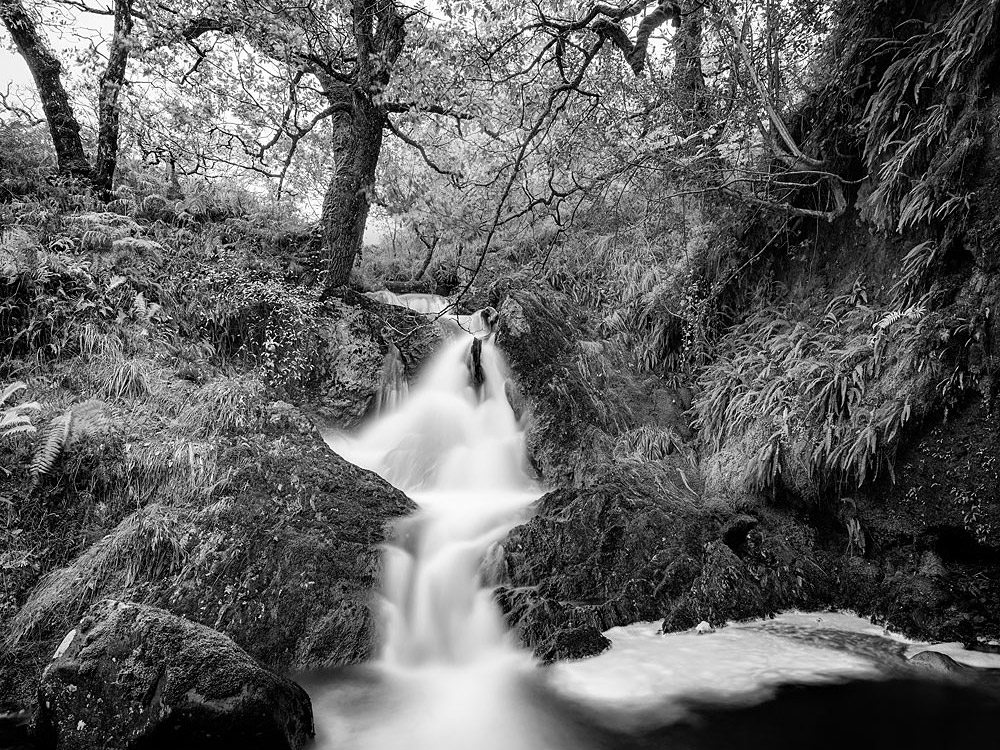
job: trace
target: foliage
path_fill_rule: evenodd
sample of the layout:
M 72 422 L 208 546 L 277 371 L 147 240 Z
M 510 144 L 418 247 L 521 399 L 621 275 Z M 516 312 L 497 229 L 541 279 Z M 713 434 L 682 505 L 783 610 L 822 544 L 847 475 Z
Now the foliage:
M 942 334 L 937 320 L 927 314 L 927 300 L 901 310 L 882 311 L 869 306 L 867 293 L 859 280 L 850 292 L 833 298 L 821 314 L 792 306 L 763 307 L 725 336 L 720 345 L 720 357 L 704 370 L 694 408 L 705 447 L 714 452 L 745 439 L 749 457 L 743 479 L 748 487 L 765 490 L 780 484 L 814 495 L 829 484 L 859 486 L 885 470 L 892 472 L 892 460 L 904 427 L 914 418 L 924 416 L 965 390 L 969 364 L 952 338 L 957 332 L 966 342 L 980 334 L 973 329 Z
M 184 560 L 183 523 L 176 513 L 153 505 L 128 517 L 109 534 L 93 545 L 69 567 L 53 571 L 45 577 L 11 624 L 6 645 L 13 647 L 47 624 L 56 614 L 71 622 L 105 591 L 124 591 L 136 582 L 150 577 L 165 578 L 178 571 Z
M 7 403 L 15 393 L 28 387 L 25 383 L 20 381 L 7 384 L 0 393 L 0 440 L 17 434 L 34 432 L 35 428 L 31 423 L 30 413 L 39 410 L 40 406 L 37 402 L 23 403 L 19 404 Z
M 90 400 L 65 410 L 52 418 L 43 430 L 31 462 L 30 471 L 33 483 L 37 484 L 42 478 L 51 473 L 57 460 L 66 450 L 90 440 L 99 439 L 105 436 L 112 427 L 103 402 Z
M 978 100 L 989 77 L 1000 30 L 1000 4 L 995 0 L 964 0 L 950 13 L 920 29 L 907 28 L 908 37 L 898 43 L 887 40 L 877 54 L 890 60 L 868 104 L 864 124 L 867 134 L 865 150 L 869 171 L 877 176 L 876 187 L 866 204 L 876 225 L 901 232 L 922 224 L 944 224 L 948 219 L 967 215 L 971 196 L 961 188 L 961 176 L 978 144 L 981 128 L 977 114 Z
M 17 119 L 11 122 L 0 122 L 0 204 L 23 199 L 52 188 L 47 184 L 47 179 L 55 169 L 55 161 L 48 134 L 42 126 L 28 124 Z

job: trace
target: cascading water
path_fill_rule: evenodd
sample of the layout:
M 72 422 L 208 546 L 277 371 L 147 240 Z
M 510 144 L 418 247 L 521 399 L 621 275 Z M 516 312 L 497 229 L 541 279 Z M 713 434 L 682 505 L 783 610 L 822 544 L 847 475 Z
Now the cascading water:
M 411 496 L 422 508 L 417 516 L 400 523 L 396 542 L 386 552 L 384 569 L 387 623 L 384 660 L 399 665 L 474 660 L 480 653 L 501 644 L 504 632 L 488 594 L 479 589 L 477 571 L 486 548 L 505 534 L 522 509 L 541 492 L 523 470 L 523 437 L 504 394 L 502 361 L 492 342 L 482 342 L 478 362 L 472 361 L 473 336 L 466 334 L 448 343 L 431 364 L 421 381 L 396 409 L 384 413 L 356 437 L 332 441 L 334 449 L 353 463 L 375 471 Z M 472 374 L 479 365 L 482 373 L 481 386 Z
M 526 506 L 543 491 L 524 469 L 523 435 L 504 392 L 506 374 L 502 356 L 490 339 L 491 310 L 471 316 L 450 316 L 455 335 L 433 359 L 409 393 L 396 389 L 397 403 L 383 401 L 380 414 L 356 436 L 327 436 L 332 448 L 353 463 L 372 469 L 417 501 L 421 512 L 401 523 L 384 556 L 384 646 L 375 693 L 367 703 L 349 690 L 334 690 L 317 699 L 337 703 L 333 711 L 316 711 L 321 746 L 367 748 L 428 748 L 512 747 L 512 733 L 525 735 L 513 741 L 515 747 L 549 747 L 545 729 L 532 720 L 516 686 L 532 665 L 531 658 L 513 646 L 489 591 L 481 587 L 478 571 L 486 551 L 523 517 Z M 428 296 L 395 295 L 382 301 L 409 304 L 418 311 L 440 314 L 448 302 Z M 324 717 L 352 715 L 357 721 L 323 726 Z M 364 718 L 369 706 L 378 716 Z

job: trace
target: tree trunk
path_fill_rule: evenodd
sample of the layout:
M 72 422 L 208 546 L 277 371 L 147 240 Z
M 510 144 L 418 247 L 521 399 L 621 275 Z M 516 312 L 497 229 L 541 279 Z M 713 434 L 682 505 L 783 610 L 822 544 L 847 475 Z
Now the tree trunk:
M 59 171 L 66 175 L 90 180 L 93 174 L 84 150 L 80 134 L 80 126 L 73 112 L 68 95 L 61 82 L 61 65 L 38 32 L 34 21 L 20 0 L 0 0 L 0 16 L 29 68 L 35 82 L 56 151 Z
M 96 186 L 105 193 L 110 193 L 117 164 L 119 139 L 120 112 L 118 103 L 121 87 L 124 80 L 130 48 L 130 37 L 133 25 L 132 12 L 132 0 L 116 0 L 115 9 L 114 32 L 110 48 L 108 64 L 100 80 L 98 108 L 98 119 L 99 125 L 95 177 L 94 181 Z
M 341 86 L 332 102 L 337 109 L 332 121 L 334 130 L 333 141 L 334 164 L 332 176 L 324 200 L 321 219 L 323 228 L 324 249 L 328 286 L 339 286 L 347 283 L 356 257 L 362 246 L 364 231 L 374 186 L 375 173 L 382 142 L 385 113 L 364 93 Z
M 704 126 L 707 121 L 707 105 L 708 101 L 701 62 L 704 12 L 704 4 L 698 4 L 693 7 L 690 3 L 685 5 L 683 20 L 674 38 L 675 59 L 672 80 L 675 99 L 682 116 L 685 132 L 692 132 Z

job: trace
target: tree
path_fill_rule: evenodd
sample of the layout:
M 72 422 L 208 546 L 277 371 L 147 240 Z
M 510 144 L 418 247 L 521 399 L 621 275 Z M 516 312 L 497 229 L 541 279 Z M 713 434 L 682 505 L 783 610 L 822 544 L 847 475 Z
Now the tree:
M 32 74 L 56 152 L 59 172 L 92 185 L 105 194 L 110 194 L 117 165 L 120 115 L 118 100 L 125 77 L 130 50 L 133 25 L 133 0 L 115 0 L 113 10 L 104 11 L 114 16 L 114 30 L 107 64 L 100 78 L 96 154 L 94 165 L 87 157 L 81 135 L 81 127 L 62 82 L 62 65 L 47 43 L 35 19 L 20 0 L 0 0 L 0 16 Z
M 61 79 L 62 66 L 37 28 L 36 22 L 20 0 L 0 0 L 0 17 L 29 68 L 36 85 L 57 157 L 60 173 L 88 181 L 93 179 L 93 172 L 82 143 L 79 124 Z
M 164 49 L 181 44 L 160 62 L 165 66 L 177 66 L 179 57 L 187 56 L 187 69 L 175 79 L 189 97 L 198 102 L 211 102 L 218 112 L 237 113 L 237 122 L 224 129 L 216 116 L 210 127 L 230 162 L 277 180 L 280 192 L 297 153 L 312 134 L 325 138 L 332 159 L 320 216 L 323 238 L 323 269 L 329 286 L 345 285 L 361 246 L 370 206 L 375 198 L 375 175 L 386 132 L 398 134 L 388 115 L 418 109 L 416 101 L 390 102 L 385 95 L 394 68 L 404 49 L 406 21 L 419 13 L 415 10 L 404 14 L 402 4 L 389 0 L 357 0 L 353 2 L 307 2 L 297 6 L 284 2 L 248 2 L 244 0 L 218 0 L 212 3 L 179 3 L 174 7 L 158 6 L 148 20 L 153 38 Z M 230 39 L 232 53 L 245 56 L 226 92 L 219 90 L 217 78 L 226 66 L 210 62 L 224 56 L 216 47 L 221 36 Z M 172 154 L 179 162 L 194 156 L 193 170 L 202 170 L 214 155 Z M 273 153 L 283 153 L 276 168 Z M 182 153 L 185 144 L 174 144 Z

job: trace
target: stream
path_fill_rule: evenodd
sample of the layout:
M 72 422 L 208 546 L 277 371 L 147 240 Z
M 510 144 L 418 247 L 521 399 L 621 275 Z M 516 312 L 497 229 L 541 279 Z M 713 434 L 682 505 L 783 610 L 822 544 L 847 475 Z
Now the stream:
M 378 412 L 356 434 L 327 434 L 328 445 L 346 459 L 381 475 L 416 501 L 421 510 L 399 523 L 384 551 L 381 655 L 373 664 L 308 675 L 302 681 L 313 701 L 319 750 L 365 750 L 546 750 L 641 747 L 840 747 L 832 738 L 865 727 L 867 712 L 879 705 L 863 691 L 895 679 L 894 694 L 906 699 L 878 706 L 888 728 L 904 723 L 919 728 L 905 747 L 951 747 L 945 739 L 919 730 L 922 696 L 912 678 L 894 677 L 886 667 L 916 648 L 855 617 L 830 613 L 792 614 L 768 622 L 730 626 L 716 633 L 660 636 L 655 622 L 609 630 L 613 648 L 598 657 L 541 669 L 508 631 L 488 589 L 481 585 L 479 568 L 490 547 L 530 514 L 530 504 L 546 491 L 526 470 L 524 434 L 505 396 L 506 364 L 491 339 L 492 310 L 468 316 L 443 315 L 447 300 L 427 295 L 381 295 L 381 300 L 441 316 L 454 333 L 411 387 L 405 384 L 400 363 L 387 359 L 383 391 L 377 400 Z M 777 736 L 765 708 L 774 697 L 792 705 L 786 727 L 807 732 L 816 726 L 813 713 L 827 710 L 854 718 L 813 739 Z M 963 743 L 979 731 L 977 705 L 965 695 L 959 701 L 972 715 L 948 723 Z M 839 689 L 805 700 L 781 686 L 792 683 L 804 690 Z M 933 695 L 928 701 L 956 718 L 954 697 Z M 760 726 L 759 740 L 749 741 L 746 727 Z M 734 734 L 718 733 L 715 728 L 729 726 Z

